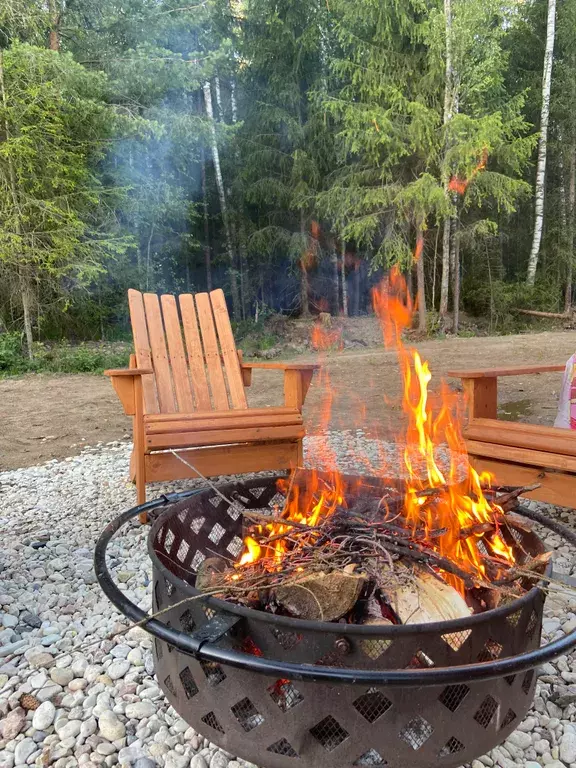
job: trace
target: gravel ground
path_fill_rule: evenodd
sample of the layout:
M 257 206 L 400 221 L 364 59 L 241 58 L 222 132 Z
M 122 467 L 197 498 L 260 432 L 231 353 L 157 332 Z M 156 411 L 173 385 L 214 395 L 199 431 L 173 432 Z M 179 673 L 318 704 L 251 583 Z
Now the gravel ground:
M 192 730 L 165 701 L 154 677 L 150 638 L 138 627 L 109 641 L 108 635 L 125 627 L 123 619 L 104 597 L 97 585 L 92 563 L 93 546 L 100 531 L 117 513 L 135 503 L 134 487 L 127 481 L 129 445 L 117 443 L 93 448 L 74 458 L 0 474 L 0 528 L 2 544 L 0 552 L 0 768 L 22 768 L 27 765 L 67 768 L 124 765 L 139 768 L 245 768 L 250 765 L 224 753 Z M 504 745 L 475 761 L 472 766 L 576 768 L 576 654 L 545 665 L 540 671 L 533 711 Z M 125 536 L 116 540 L 111 550 L 111 570 L 131 598 L 146 609 L 150 608 L 150 576 L 145 545 L 147 529 L 135 524 Z M 332 433 L 327 438 L 308 438 L 307 456 L 336 455 L 343 470 L 366 469 L 366 460 L 355 461 L 360 449 L 371 461 L 380 457 L 381 449 L 358 434 Z M 548 639 L 576 629 L 576 592 L 565 591 L 547 599 L 544 632 Z M 547 535 L 547 544 L 556 550 L 555 570 L 569 574 L 576 572 L 576 554 L 555 535 Z M 34 711 L 25 711 L 18 702 L 24 693 L 32 694 L 43 703 Z M 568 523 L 573 513 L 549 508 L 549 512 Z M 149 497 L 177 487 L 166 485 L 150 488 Z

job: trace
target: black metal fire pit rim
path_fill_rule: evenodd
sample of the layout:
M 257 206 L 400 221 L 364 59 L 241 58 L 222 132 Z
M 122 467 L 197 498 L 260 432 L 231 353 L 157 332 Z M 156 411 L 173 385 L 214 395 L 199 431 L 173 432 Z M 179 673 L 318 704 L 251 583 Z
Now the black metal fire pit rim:
M 202 490 L 194 490 L 166 495 L 158 499 L 132 508 L 122 513 L 108 524 L 101 534 L 96 544 L 94 558 L 95 572 L 100 586 L 110 601 L 128 618 L 136 624 L 142 624 L 149 633 L 160 640 L 169 643 L 184 653 L 207 660 L 267 675 L 294 680 L 331 683 L 382 685 L 412 687 L 431 686 L 469 682 L 475 680 L 487 680 L 520 673 L 557 658 L 576 646 L 576 630 L 562 638 L 520 655 L 466 665 L 417 669 L 383 670 L 352 669 L 277 661 L 220 647 L 201 638 L 169 627 L 156 619 L 150 617 L 126 597 L 113 581 L 106 564 L 106 550 L 113 536 L 128 522 L 143 512 L 149 512 L 169 503 L 193 496 Z M 574 533 L 564 526 L 570 538 Z

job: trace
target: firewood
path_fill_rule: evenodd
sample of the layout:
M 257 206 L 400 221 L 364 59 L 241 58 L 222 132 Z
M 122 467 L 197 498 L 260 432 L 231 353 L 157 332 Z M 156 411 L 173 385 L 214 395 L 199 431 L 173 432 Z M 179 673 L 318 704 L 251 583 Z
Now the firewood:
M 334 571 L 330 573 L 320 572 L 305 576 L 297 581 L 277 587 L 273 591 L 276 601 L 293 616 L 301 619 L 331 621 L 339 619 L 352 609 L 359 597 L 365 582 L 365 576 L 358 574 L 353 574 Z
M 217 578 L 225 571 L 229 569 L 229 565 L 223 558 L 217 557 L 211 557 L 203 561 L 198 568 L 196 578 L 195 586 L 199 591 L 204 592 L 211 591 L 219 582 Z

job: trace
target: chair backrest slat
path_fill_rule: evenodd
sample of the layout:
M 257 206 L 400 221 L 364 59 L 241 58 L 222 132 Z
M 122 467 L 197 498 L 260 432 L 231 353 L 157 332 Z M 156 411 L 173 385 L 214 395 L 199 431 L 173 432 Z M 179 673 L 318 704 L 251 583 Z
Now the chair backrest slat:
M 146 413 L 190 413 L 196 411 L 222 411 L 247 409 L 247 403 L 239 360 L 223 291 L 218 289 L 209 293 L 183 294 L 178 297 L 170 295 L 143 294 L 134 290 L 129 290 L 129 302 L 137 366 L 153 369 L 154 374 L 143 376 L 144 408 Z
M 170 365 L 166 344 L 159 301 L 156 294 L 146 293 L 144 297 L 144 305 L 156 381 L 160 412 L 164 413 L 177 412 L 176 403 L 174 398 Z
M 192 386 L 196 409 L 200 411 L 208 411 L 212 410 L 205 365 L 201 339 L 199 333 L 194 299 L 191 294 L 181 294 L 179 298 L 179 302 L 187 350 Z
M 134 344 L 137 367 L 152 370 L 153 366 L 142 293 L 131 288 L 128 292 L 128 297 Z M 142 383 L 145 412 L 150 414 L 159 412 L 158 400 L 156 392 L 155 379 L 153 375 L 147 375 L 142 377 Z
M 205 359 L 214 407 L 218 410 L 229 410 L 229 405 L 216 333 L 209 296 L 207 293 L 200 293 L 195 295 L 196 306 L 202 339 Z
M 194 406 L 190 384 L 187 360 L 185 355 L 180 321 L 178 315 L 176 300 L 173 295 L 161 295 L 161 305 L 167 342 L 177 407 L 177 411 L 190 413 L 194 410 Z
M 228 312 L 223 291 L 220 288 L 209 293 L 223 360 L 232 405 L 233 409 L 247 409 L 247 403 L 244 385 L 243 383 L 238 355 L 233 335 Z

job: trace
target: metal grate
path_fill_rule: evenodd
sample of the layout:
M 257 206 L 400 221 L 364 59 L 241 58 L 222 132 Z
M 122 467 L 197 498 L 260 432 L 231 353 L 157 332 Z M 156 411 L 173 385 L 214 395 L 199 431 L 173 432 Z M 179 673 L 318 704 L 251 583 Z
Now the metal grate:
M 338 667 L 345 667 L 346 665 L 342 651 L 334 650 L 330 650 L 319 659 L 315 661 L 315 665 L 323 666 Z
M 448 741 L 442 748 L 438 754 L 438 757 L 442 758 L 459 752 L 464 749 L 464 744 L 454 737 L 451 737 Z
M 525 694 L 528 694 L 530 691 L 532 683 L 534 676 L 534 670 L 529 670 L 524 676 L 521 686 Z
M 199 690 L 195 682 L 189 667 L 185 667 L 180 673 L 179 676 L 186 695 L 187 699 L 193 698 L 199 691 Z
M 360 646 L 363 652 L 370 658 L 374 660 L 378 659 L 392 644 L 392 640 L 386 639 L 372 639 L 368 640 L 361 640 Z
M 507 616 L 506 620 L 510 626 L 515 627 L 518 625 L 522 616 L 522 609 Z
M 287 757 L 298 757 L 297 753 L 286 739 L 282 738 L 267 748 L 267 751 Z
M 248 732 L 255 728 L 264 722 L 264 718 L 256 709 L 251 701 L 246 697 L 231 707 L 232 713 L 243 729 L 244 731 Z
M 423 744 L 427 741 L 433 732 L 433 728 L 422 716 L 417 716 L 408 722 L 404 728 L 400 731 L 399 735 L 410 747 L 416 751 L 421 748 Z
M 196 534 L 198 534 L 202 527 L 205 521 L 205 517 L 199 517 L 195 518 L 191 521 L 190 526 L 191 530 Z
M 502 729 L 506 727 L 512 723 L 517 717 L 516 713 L 511 709 L 509 709 L 503 720 L 501 724 L 500 729 Z
M 443 690 L 438 699 L 444 706 L 452 712 L 455 712 L 470 691 L 470 688 L 464 684 L 459 684 L 455 685 L 449 685 Z
M 290 680 L 280 679 L 267 689 L 272 699 L 280 708 L 284 713 L 304 700 L 302 694 L 298 691 Z
M 203 604 L 202 609 L 205 615 L 209 621 L 215 616 L 216 612 L 214 609 L 207 605 Z
M 512 686 L 515 680 L 516 676 L 517 675 L 509 675 L 503 678 L 508 685 Z
M 175 536 L 172 530 L 169 529 L 166 535 L 164 542 L 164 545 L 168 551 L 170 549 L 175 540 Z
M 442 639 L 455 651 L 459 651 L 466 641 L 470 635 L 472 631 L 470 630 L 462 630 L 460 631 L 441 635 Z
M 364 753 L 354 762 L 353 766 L 385 766 L 389 764 L 385 761 L 382 757 L 375 749 L 371 748 Z
M 498 708 L 498 703 L 492 696 L 488 695 L 483 701 L 474 716 L 474 720 L 483 728 L 487 728 Z
M 157 639 L 155 639 L 155 644 L 156 656 L 159 662 L 162 658 L 163 654 L 163 644 Z
M 495 660 L 499 657 L 503 649 L 503 645 L 492 639 L 488 639 L 485 644 L 483 648 L 479 654 L 477 658 L 478 662 L 491 661 Z
M 224 733 L 224 729 L 221 726 L 215 714 L 211 711 L 201 718 L 201 721 L 211 728 L 221 733 Z
M 526 630 L 526 635 L 531 639 L 534 635 L 535 632 L 539 625 L 540 621 L 538 616 L 534 610 L 533 610 L 530 616 Z
M 328 716 L 314 726 L 310 731 L 311 735 L 317 740 L 326 751 L 332 751 L 348 738 L 349 734 L 332 716 Z
M 170 675 L 168 675 L 165 679 L 164 681 L 164 685 L 167 690 L 174 696 L 176 696 L 176 691 Z
M 191 568 L 193 571 L 197 571 L 199 567 L 206 558 L 203 552 L 197 550 L 191 562 Z
M 431 658 L 420 649 L 415 654 L 412 658 L 406 669 L 412 669 L 429 668 L 434 666 L 434 663 Z
M 179 546 L 176 554 L 176 558 L 182 563 L 183 563 L 190 549 L 190 545 L 183 538 Z
M 196 627 L 196 623 L 190 610 L 186 609 L 180 616 L 180 621 L 182 629 L 186 632 L 192 633 Z
M 233 557 L 237 557 L 242 550 L 243 546 L 243 542 L 241 538 L 237 536 L 235 536 L 228 545 L 226 549 Z
M 209 539 L 217 545 L 226 532 L 224 528 L 217 522 L 213 527 L 211 531 L 208 535 Z
M 392 705 L 391 701 L 375 688 L 370 688 L 367 692 L 356 699 L 352 704 L 363 718 L 364 717 L 368 722 L 372 723 L 379 719 Z
M 210 662 L 203 659 L 199 659 L 199 663 L 206 678 L 209 685 L 214 687 L 226 679 L 226 675 L 220 665 L 215 662 Z
M 168 579 L 164 579 L 167 597 L 171 597 L 174 592 L 175 588 L 172 582 L 171 583 Z

